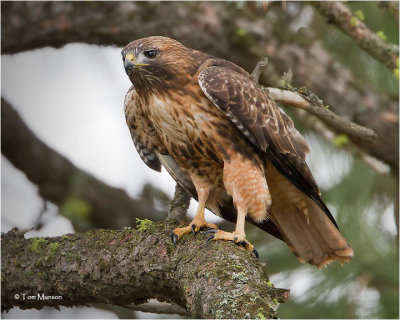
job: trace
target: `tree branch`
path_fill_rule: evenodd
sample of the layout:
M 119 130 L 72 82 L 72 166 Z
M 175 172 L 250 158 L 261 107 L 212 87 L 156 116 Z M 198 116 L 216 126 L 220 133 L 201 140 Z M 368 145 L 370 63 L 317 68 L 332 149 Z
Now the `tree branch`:
M 280 56 L 268 57 L 273 63 L 268 65 L 267 69 L 271 74 L 271 66 L 277 74 L 275 82 L 267 82 L 270 88 L 279 85 L 281 75 L 291 67 L 293 68 L 293 84 L 300 86 L 306 85 L 312 92 L 316 92 L 324 100 L 329 102 L 330 110 L 358 124 L 371 129 L 377 133 L 376 143 L 360 141 L 355 141 L 356 145 L 366 151 L 370 155 L 390 165 L 395 176 L 398 171 L 398 154 L 399 150 L 398 121 L 398 102 L 372 93 L 373 89 L 365 84 L 361 85 L 356 83 L 347 69 L 333 59 L 329 52 L 325 51 L 319 43 L 315 43 L 305 50 L 294 44 L 283 45 L 280 50 Z
M 188 208 L 189 208 L 191 197 L 179 184 L 176 184 L 174 196 L 172 200 L 170 202 L 170 207 L 168 215 L 166 219 L 167 220 L 174 220 L 178 221 L 183 220 L 186 216 Z
M 297 92 L 268 87 L 269 88 L 265 88 L 266 92 L 276 101 L 282 104 L 296 107 L 307 111 L 320 119 L 337 132 L 346 134 L 351 140 L 362 141 L 370 143 L 375 142 L 377 135 L 373 130 L 359 125 L 337 115 L 328 109 L 314 103 L 310 103 L 304 96 Z
M 372 144 L 376 139 L 377 135 L 373 130 L 358 125 L 335 114 L 322 106 L 320 99 L 310 92 L 307 98 L 298 92 L 269 87 L 267 88 L 263 87 L 267 94 L 277 102 L 287 106 L 291 106 L 305 110 L 321 119 L 326 124 L 327 124 L 337 132 L 347 134 L 353 140 L 357 141 L 361 140 Z M 346 149 L 356 156 L 362 159 L 369 166 L 380 174 L 385 174 L 389 171 L 387 167 L 378 160 L 362 152 L 356 147 L 350 148 L 346 146 Z M 335 135 L 327 128 L 318 123 L 308 121 L 308 124 L 318 133 L 333 144 Z M 251 75 L 258 82 L 263 69 L 267 65 L 268 59 L 264 57 L 258 62 Z M 290 84 L 293 74 L 290 69 L 290 74 L 285 74 L 284 77 L 291 78 L 285 80 L 287 86 L 294 88 Z M 312 103 L 308 100 L 313 100 L 319 102 Z
M 387 43 L 383 39 L 373 32 L 361 21 L 341 2 L 323 1 L 313 1 L 312 3 L 319 11 L 322 14 L 327 18 L 329 23 L 333 23 L 349 36 L 354 39 L 358 46 L 370 55 L 382 63 L 391 70 L 398 69 L 399 48 L 395 45 Z
M 185 237 L 174 247 L 169 238 L 171 231 L 178 225 L 173 223 L 154 223 L 135 230 L 129 229 L 116 231 L 106 230 L 98 230 L 52 238 L 39 238 L 25 239 L 22 232 L 14 229 L 2 236 L 2 310 L 8 310 L 15 306 L 25 309 L 32 308 L 40 309 L 45 306 L 69 306 L 86 305 L 100 302 L 135 309 L 149 299 L 154 299 L 176 304 L 186 309 L 193 318 L 254 318 L 258 317 L 277 318 L 276 311 L 279 304 L 288 298 L 288 290 L 274 288 L 262 270 L 261 264 L 248 252 L 229 242 L 215 242 L 204 245 L 204 239 Z M 46 296 L 61 297 L 42 300 L 37 298 L 38 293 Z M 23 298 L 23 294 L 37 297 L 35 299 Z
M 298 113 L 299 116 L 305 120 L 308 126 L 334 145 L 335 143 L 336 134 L 330 130 L 332 129 L 337 133 L 344 133 L 353 141 L 364 141 L 368 143 L 371 143 L 375 141 L 377 136 L 373 130 L 360 126 L 345 119 L 316 104 L 313 104 L 308 101 L 299 93 L 270 87 L 268 88 L 264 88 L 269 95 L 277 102 L 286 106 L 290 106 L 305 110 L 321 119 L 323 122 L 310 121 Z M 351 146 L 347 145 L 342 145 L 345 149 L 360 159 L 379 174 L 388 174 L 390 171 L 389 167 L 377 159 L 367 154 L 355 145 Z M 325 126 L 329 124 L 329 128 Z
M 379 174 L 383 175 L 390 173 L 390 168 L 386 164 L 371 156 L 365 153 L 365 152 L 355 145 L 345 144 L 340 147 L 350 152 L 353 156 L 358 158 Z M 310 114 L 305 112 L 300 109 L 296 109 L 298 110 L 297 115 L 308 127 L 334 145 L 335 145 L 335 139 L 337 138 L 337 134 L 330 129 L 323 121 L 315 121 L 315 118 L 311 117 Z M 287 104 L 288 107 L 293 105 Z
M 94 227 L 116 229 L 134 225 L 135 216 L 142 219 L 150 217 L 161 220 L 165 217 L 165 213 L 155 209 L 152 199 L 135 200 L 129 197 L 124 190 L 111 187 L 84 171 L 79 169 L 63 156 L 40 141 L 35 135 L 24 123 L 18 114 L 7 101 L 1 98 L 1 151 L 15 167 L 25 173 L 28 179 L 38 186 L 40 196 L 60 207 L 62 212 L 63 206 L 68 206 L 74 202 L 86 203 L 88 207 L 87 219 L 69 209 L 68 213 L 76 231 L 84 231 Z

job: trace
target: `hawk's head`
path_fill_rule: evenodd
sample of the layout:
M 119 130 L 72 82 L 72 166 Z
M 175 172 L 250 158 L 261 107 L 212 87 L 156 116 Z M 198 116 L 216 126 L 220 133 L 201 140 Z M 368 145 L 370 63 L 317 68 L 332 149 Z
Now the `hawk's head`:
M 154 36 L 133 41 L 126 46 L 121 52 L 125 70 L 128 76 L 135 87 L 139 91 L 144 88 L 150 89 L 151 88 L 158 89 L 167 87 L 171 82 L 182 79 L 185 79 L 189 71 L 193 64 L 191 54 L 191 50 L 187 48 L 179 42 L 170 38 Z

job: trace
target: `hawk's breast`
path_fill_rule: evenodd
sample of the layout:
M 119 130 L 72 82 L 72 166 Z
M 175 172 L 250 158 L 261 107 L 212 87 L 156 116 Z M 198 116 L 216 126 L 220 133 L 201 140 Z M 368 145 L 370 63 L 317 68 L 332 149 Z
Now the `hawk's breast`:
M 224 127 L 229 130 L 230 123 L 224 118 L 222 113 L 214 107 L 199 89 L 197 94 L 185 94 L 184 90 L 179 90 L 168 95 L 160 96 L 153 95 L 149 100 L 149 103 L 145 110 L 146 115 L 156 130 L 159 136 L 169 153 L 179 165 L 183 169 L 188 173 L 195 171 L 200 176 L 210 175 L 222 183 L 222 175 L 224 147 L 226 143 L 217 132 L 218 128 Z

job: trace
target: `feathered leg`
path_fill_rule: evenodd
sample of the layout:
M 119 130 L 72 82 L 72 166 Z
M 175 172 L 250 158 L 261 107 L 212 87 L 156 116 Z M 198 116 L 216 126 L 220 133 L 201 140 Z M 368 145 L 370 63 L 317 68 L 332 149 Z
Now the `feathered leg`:
M 263 170 L 260 164 L 255 164 L 255 159 L 251 160 L 239 154 L 232 153 L 229 160 L 226 160 L 224 164 L 223 177 L 224 185 L 228 194 L 232 196 L 237 212 L 237 221 L 235 231 L 231 233 L 220 230 L 216 231 L 209 230 L 205 233 L 215 233 L 206 240 L 219 240 L 232 241 L 237 244 L 242 245 L 246 250 L 251 251 L 258 255 L 253 246 L 245 238 L 245 219 L 248 213 L 254 221 L 263 221 L 267 216 L 267 206 L 269 206 L 271 200 Z

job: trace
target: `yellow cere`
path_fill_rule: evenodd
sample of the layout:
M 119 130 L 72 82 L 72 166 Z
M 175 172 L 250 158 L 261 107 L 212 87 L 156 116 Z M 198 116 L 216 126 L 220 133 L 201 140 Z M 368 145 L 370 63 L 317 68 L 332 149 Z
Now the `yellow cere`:
M 134 60 L 135 59 L 133 54 L 132 53 L 128 53 L 125 57 L 125 59 L 127 59 L 131 61 L 132 63 Z

